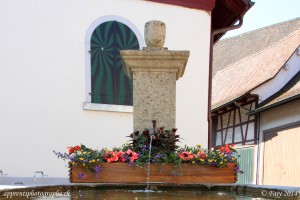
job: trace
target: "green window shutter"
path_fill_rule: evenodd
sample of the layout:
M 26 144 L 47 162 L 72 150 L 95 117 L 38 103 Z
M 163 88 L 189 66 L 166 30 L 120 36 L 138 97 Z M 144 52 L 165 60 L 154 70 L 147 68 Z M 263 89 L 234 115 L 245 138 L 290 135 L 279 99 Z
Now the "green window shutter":
M 132 105 L 133 101 L 132 96 L 132 81 L 124 73 L 120 55 L 120 50 L 139 49 L 139 44 L 136 36 L 132 30 L 126 25 L 116 21 L 109 21 L 99 25 L 92 34 L 90 43 L 91 47 L 91 87 L 92 103 L 97 103 L 123 105 Z
M 238 161 L 240 164 L 241 170 L 245 171 L 244 172 L 243 174 L 238 174 L 238 179 L 237 184 L 252 184 L 253 182 L 253 177 L 254 169 L 253 171 L 254 157 L 254 147 L 245 147 L 243 148 L 239 148 L 235 150 L 237 150 L 237 154 L 241 157 L 239 157 L 236 155 L 238 157 Z

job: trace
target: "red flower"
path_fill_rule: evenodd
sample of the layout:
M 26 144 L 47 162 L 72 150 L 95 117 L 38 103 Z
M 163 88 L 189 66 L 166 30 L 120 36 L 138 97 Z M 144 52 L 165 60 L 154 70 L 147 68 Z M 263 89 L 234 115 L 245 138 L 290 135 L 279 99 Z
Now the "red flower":
M 117 156 L 121 162 L 125 162 L 126 159 L 122 156 L 125 154 L 121 149 L 121 151 L 117 153 Z
M 75 150 L 71 147 L 67 147 L 69 150 L 69 154 L 72 154 L 74 151 Z
M 222 146 L 221 149 L 222 152 L 230 153 L 231 151 L 231 149 L 229 149 L 235 145 L 231 145 L 225 144 L 225 146 Z
M 187 161 L 193 158 L 195 156 L 189 152 L 183 151 L 185 152 L 180 153 L 178 156 L 183 160 Z
M 225 147 L 221 147 L 221 151 L 224 152 L 225 151 Z
M 73 148 L 78 151 L 79 150 L 81 149 L 80 146 L 79 147 L 78 145 Z

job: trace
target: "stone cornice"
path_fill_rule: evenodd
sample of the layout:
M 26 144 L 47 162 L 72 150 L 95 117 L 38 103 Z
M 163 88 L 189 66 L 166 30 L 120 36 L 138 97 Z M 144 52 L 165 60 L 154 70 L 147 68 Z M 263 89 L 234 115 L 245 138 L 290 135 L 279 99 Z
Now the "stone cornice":
M 176 80 L 183 76 L 188 59 L 190 52 L 188 51 L 180 51 L 158 50 L 123 50 L 120 52 L 124 68 L 124 71 L 127 76 L 132 79 L 132 71 L 152 71 L 163 72 L 161 71 L 168 72 L 176 72 Z

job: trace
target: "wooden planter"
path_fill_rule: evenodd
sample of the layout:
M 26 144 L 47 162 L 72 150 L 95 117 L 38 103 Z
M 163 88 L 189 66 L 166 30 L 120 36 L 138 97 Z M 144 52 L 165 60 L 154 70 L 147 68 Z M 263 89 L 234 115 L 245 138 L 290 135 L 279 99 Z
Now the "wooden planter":
M 203 165 L 187 164 L 181 164 L 179 168 L 174 168 L 174 165 L 168 164 L 160 165 L 150 164 L 150 173 L 149 182 L 162 183 L 194 184 L 199 183 L 235 183 L 237 179 L 237 175 L 235 169 L 236 164 L 232 163 L 228 163 L 227 167 L 223 167 L 221 168 Z M 99 166 L 102 168 L 100 172 L 96 173 L 83 167 L 79 167 L 70 165 L 70 182 L 75 183 L 143 183 L 147 182 L 147 165 L 143 168 L 138 167 L 127 163 L 103 163 Z

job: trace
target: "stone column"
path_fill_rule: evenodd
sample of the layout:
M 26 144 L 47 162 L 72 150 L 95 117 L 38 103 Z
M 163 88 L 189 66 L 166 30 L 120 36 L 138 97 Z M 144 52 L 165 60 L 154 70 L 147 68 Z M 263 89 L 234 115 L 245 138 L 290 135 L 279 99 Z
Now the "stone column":
M 121 55 L 125 73 L 129 78 L 133 79 L 133 111 L 134 131 L 143 131 L 145 128 L 152 129 L 152 120 L 157 120 L 157 127 L 165 127 L 165 129 L 171 129 L 176 127 L 176 80 L 183 76 L 189 55 L 189 51 L 170 51 L 166 48 L 163 47 L 165 36 L 165 25 L 163 22 L 155 21 L 146 22 L 145 29 L 145 42 L 147 47 L 142 50 L 125 50 L 121 51 Z

